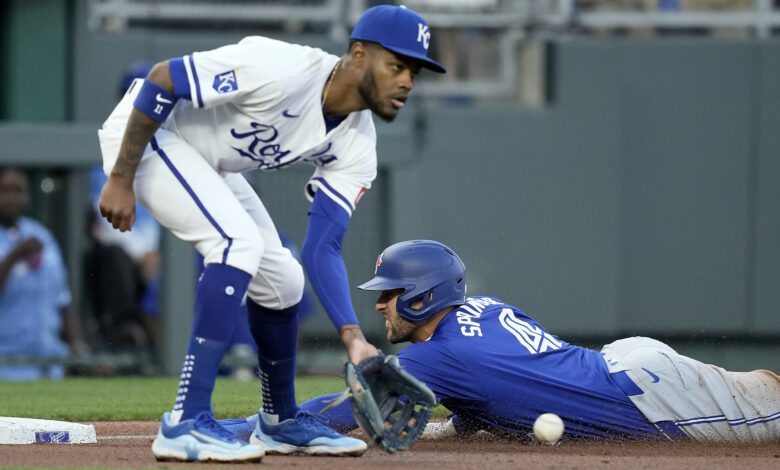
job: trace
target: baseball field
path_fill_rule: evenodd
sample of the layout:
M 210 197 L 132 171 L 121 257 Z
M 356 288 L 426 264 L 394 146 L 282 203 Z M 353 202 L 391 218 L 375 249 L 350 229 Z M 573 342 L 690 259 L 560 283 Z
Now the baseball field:
M 0 386 L 0 416 L 46 419 L 94 424 L 97 435 L 96 444 L 60 444 L 0 445 L 0 468 L 130 468 L 202 466 L 213 467 L 217 464 L 156 462 L 151 451 L 151 442 L 156 432 L 160 413 L 168 409 L 177 385 L 176 378 L 70 378 L 63 381 L 16 383 L 3 382 Z M 420 440 L 408 451 L 390 455 L 373 446 L 360 458 L 341 458 L 294 456 L 266 456 L 260 464 L 245 464 L 257 468 L 291 469 L 326 468 L 408 469 L 412 468 L 487 469 L 533 468 L 538 469 L 573 469 L 600 468 L 662 469 L 673 468 L 700 469 L 780 469 L 780 444 L 754 445 L 723 445 L 692 443 L 617 443 L 564 441 L 553 446 L 521 442 L 481 432 L 468 439 L 454 438 L 435 442 Z M 218 380 L 214 396 L 214 410 L 218 418 L 243 417 L 254 412 L 258 405 L 259 383 L 224 378 Z M 321 394 L 337 392 L 342 388 L 342 380 L 334 377 L 304 377 L 297 380 L 298 400 L 303 401 Z M 443 419 L 448 410 L 438 407 L 434 419 Z

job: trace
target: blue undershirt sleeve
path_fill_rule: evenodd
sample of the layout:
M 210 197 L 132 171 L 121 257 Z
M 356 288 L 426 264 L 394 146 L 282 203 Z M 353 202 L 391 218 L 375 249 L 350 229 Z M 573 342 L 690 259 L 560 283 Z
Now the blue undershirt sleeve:
M 301 252 L 302 263 L 307 273 L 309 280 L 319 299 L 338 331 L 346 324 L 359 324 L 352 304 L 347 274 L 341 251 L 341 245 L 349 220 L 349 214 L 335 202 L 319 190 L 315 195 L 309 213 L 309 219 L 305 238 Z
M 325 416 L 331 421 L 327 424 L 338 432 L 345 433 L 352 431 L 358 427 L 353 414 L 349 399 L 348 399 L 321 414 Z M 328 405 L 330 400 L 337 398 L 342 393 L 335 393 L 314 398 L 299 405 L 300 409 L 317 414 Z

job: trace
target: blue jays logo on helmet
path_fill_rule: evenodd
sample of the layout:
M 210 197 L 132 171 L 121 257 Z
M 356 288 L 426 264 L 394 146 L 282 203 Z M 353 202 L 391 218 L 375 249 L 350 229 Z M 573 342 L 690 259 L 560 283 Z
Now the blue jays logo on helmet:
M 377 259 L 374 278 L 357 287 L 364 290 L 383 290 L 404 289 L 397 301 L 397 311 L 404 318 L 414 321 L 423 320 L 449 306 L 465 304 L 466 288 L 465 267 L 458 255 L 444 244 L 430 240 L 412 240 L 394 244 L 384 250 Z M 423 305 L 415 310 L 409 305 L 421 300 Z

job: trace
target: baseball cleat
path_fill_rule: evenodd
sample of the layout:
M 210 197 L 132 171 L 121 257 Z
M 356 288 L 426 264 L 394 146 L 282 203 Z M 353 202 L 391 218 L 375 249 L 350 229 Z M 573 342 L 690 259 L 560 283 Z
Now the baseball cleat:
M 247 443 L 238 439 L 234 435 L 219 424 L 210 411 L 200 413 L 193 419 L 185 420 L 176 425 L 170 424 L 171 417 L 169 412 L 163 413 L 161 425 L 152 446 L 153 453 L 158 460 L 189 461 L 207 462 L 211 461 L 227 463 L 232 462 L 259 462 L 265 453 L 263 447 Z
M 267 454 L 282 454 L 303 453 L 313 455 L 342 456 L 361 456 L 367 448 L 367 444 L 361 440 L 342 435 L 326 425 L 329 421 L 326 417 L 301 410 L 294 417 L 283 421 L 275 425 L 269 424 L 260 415 L 249 443 L 262 446 Z

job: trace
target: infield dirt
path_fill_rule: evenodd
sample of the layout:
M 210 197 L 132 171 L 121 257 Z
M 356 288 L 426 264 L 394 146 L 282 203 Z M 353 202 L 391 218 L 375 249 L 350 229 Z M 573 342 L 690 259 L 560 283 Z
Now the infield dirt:
M 686 442 L 642 443 L 565 442 L 554 446 L 522 443 L 486 435 L 479 435 L 468 440 L 455 439 L 433 442 L 420 440 L 409 450 L 395 454 L 389 454 L 374 447 L 361 457 L 340 458 L 300 456 L 266 456 L 260 464 L 229 465 L 230 468 L 247 467 L 266 469 L 369 469 L 374 470 L 397 469 L 401 470 L 438 468 L 455 470 L 462 469 L 607 469 L 611 468 L 642 469 L 780 469 L 780 443 L 760 445 L 721 445 Z M 58 444 L 0 445 L 0 466 L 45 467 L 110 467 L 133 468 L 220 467 L 225 464 L 208 464 L 157 462 L 151 452 L 151 443 L 158 426 L 158 422 L 94 422 L 98 438 L 98 444 Z

